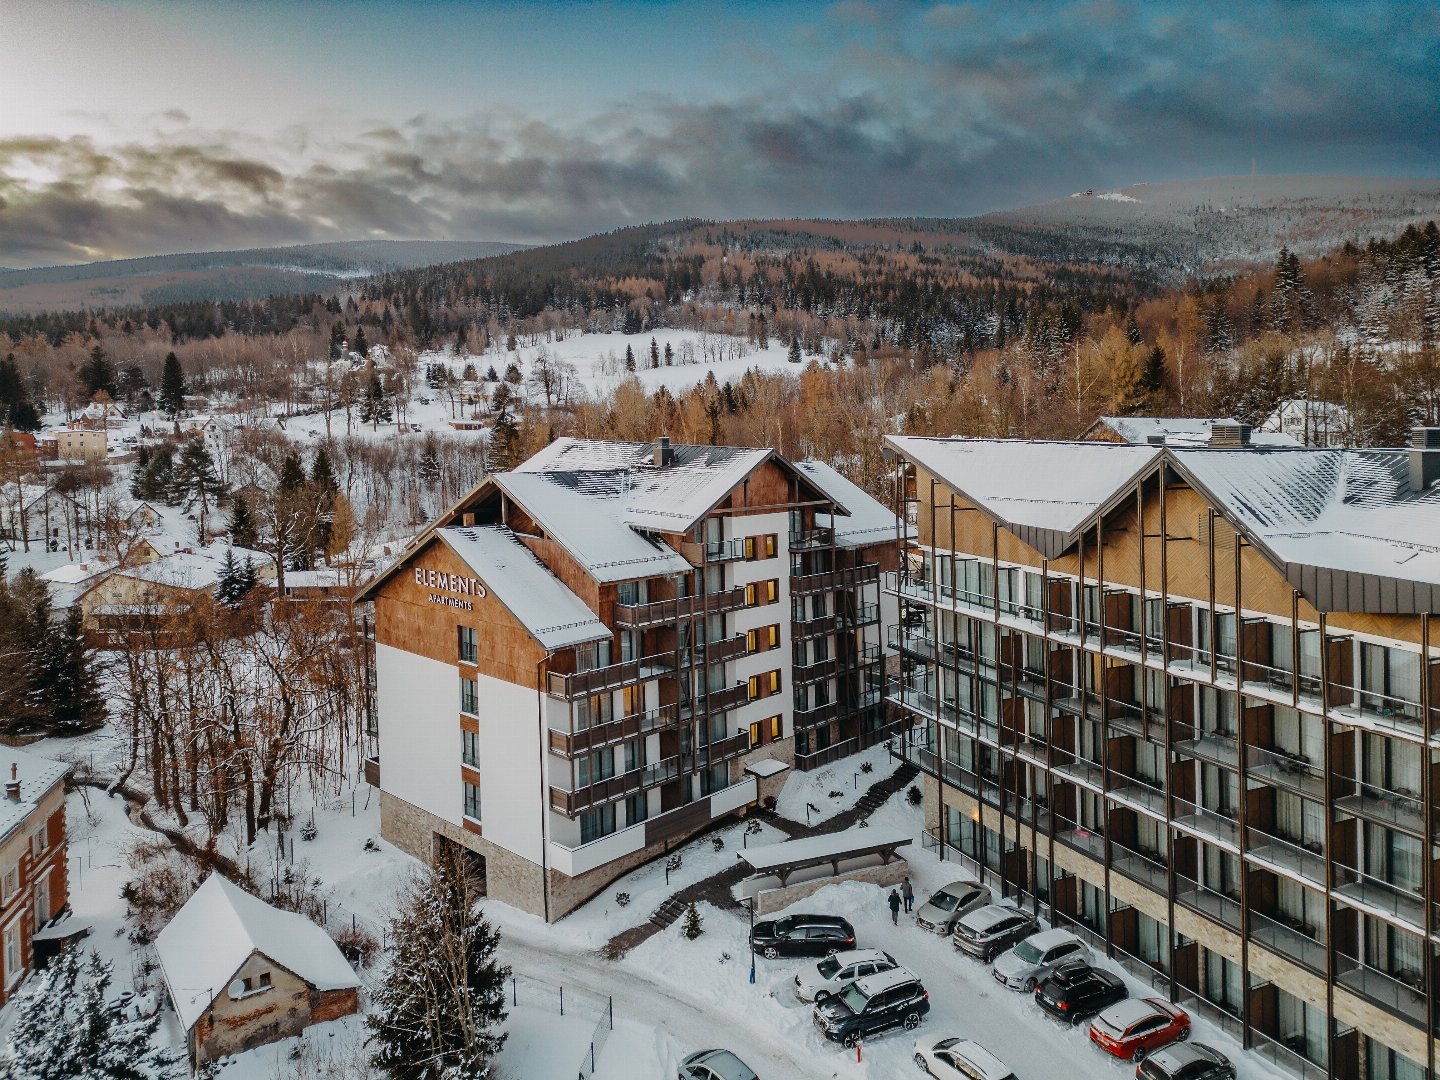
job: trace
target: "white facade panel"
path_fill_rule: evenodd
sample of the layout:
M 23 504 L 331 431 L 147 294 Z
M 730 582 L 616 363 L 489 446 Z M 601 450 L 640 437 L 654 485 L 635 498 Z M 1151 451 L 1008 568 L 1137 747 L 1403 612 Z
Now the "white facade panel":
M 460 773 L 462 747 L 459 717 L 459 678 L 456 667 L 380 643 L 375 647 L 380 758 L 383 762 L 381 787 L 387 792 L 453 824 L 461 824 L 463 803 Z
M 543 729 L 539 691 L 481 674 L 478 678 L 479 724 L 479 769 L 481 777 L 481 821 L 484 838 L 533 862 L 542 861 L 546 790 L 542 787 L 542 741 Z

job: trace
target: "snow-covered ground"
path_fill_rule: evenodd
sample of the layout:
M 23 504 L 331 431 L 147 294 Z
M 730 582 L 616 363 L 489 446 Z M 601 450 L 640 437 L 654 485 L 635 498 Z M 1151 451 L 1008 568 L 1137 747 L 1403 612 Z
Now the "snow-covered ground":
M 812 771 L 791 770 L 777 799 L 776 810 L 781 816 L 797 822 L 818 823 L 854 806 L 872 784 L 893 771 L 886 745 L 882 743 L 832 764 Z M 872 768 L 867 774 L 862 767 L 867 764 Z

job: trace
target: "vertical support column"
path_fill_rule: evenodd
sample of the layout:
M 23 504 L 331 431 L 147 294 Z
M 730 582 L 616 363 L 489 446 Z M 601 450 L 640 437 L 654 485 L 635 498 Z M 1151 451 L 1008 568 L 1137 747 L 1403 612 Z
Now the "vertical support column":
M 1171 949 L 1168 989 L 1170 1000 L 1178 998 L 1174 959 L 1177 935 L 1174 931 L 1177 887 L 1175 863 L 1174 797 L 1177 769 L 1173 751 L 1174 735 L 1168 667 L 1170 644 L 1168 600 L 1168 543 L 1166 531 L 1167 465 L 1163 451 L 1158 471 L 1157 491 L 1159 502 L 1159 556 L 1161 635 L 1161 688 L 1163 699 L 1164 748 L 1167 765 L 1166 780 L 1166 836 L 1170 856 L 1167 868 L 1167 915 Z
M 1432 782 L 1432 756 L 1431 741 L 1435 734 L 1431 725 L 1430 660 L 1430 613 L 1420 614 L 1421 642 L 1421 668 L 1420 697 L 1423 741 L 1421 785 L 1425 837 L 1422 846 L 1425 857 L 1424 882 L 1424 917 L 1421 923 L 1427 932 L 1424 936 L 1423 977 L 1425 988 L 1425 1041 L 1427 1050 L 1426 1075 L 1434 1077 L 1436 1065 L 1435 1041 L 1436 1011 L 1434 946 L 1429 933 L 1435 926 L 1435 909 L 1433 852 L 1435 791 Z
M 1104 652 L 1106 641 L 1106 606 L 1104 564 L 1103 513 L 1096 518 L 1095 556 L 1096 560 L 1098 649 L 1093 667 L 1098 684 L 1099 714 L 1098 728 L 1101 754 L 1101 789 L 1100 810 L 1103 825 L 1104 937 L 1107 956 L 1114 957 L 1114 946 L 1111 927 L 1113 839 L 1110 818 L 1111 808 L 1109 796 L 1111 790 L 1110 739 L 1106 658 Z M 1082 719 L 1085 724 L 1090 722 L 1082 693 Z
M 1321 689 L 1323 745 L 1322 752 L 1325 781 L 1324 815 L 1325 821 L 1325 896 L 1326 972 L 1326 1072 L 1328 1077 L 1334 1077 L 1334 1046 L 1335 1036 L 1334 1003 L 1334 988 L 1336 972 L 1334 932 L 1334 819 L 1331 778 L 1334 765 L 1332 744 L 1334 735 L 1330 714 L 1330 678 L 1327 640 L 1328 630 L 1327 612 L 1321 611 L 1319 615 L 1319 631 L 1321 643 Z

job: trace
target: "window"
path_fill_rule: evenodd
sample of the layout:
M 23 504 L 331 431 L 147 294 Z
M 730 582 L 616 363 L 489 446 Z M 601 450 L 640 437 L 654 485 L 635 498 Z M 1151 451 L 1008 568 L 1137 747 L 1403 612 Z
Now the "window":
M 479 785 L 463 781 L 463 788 L 464 816 L 477 821 L 481 821 L 481 790 Z
M 608 722 L 613 719 L 613 696 L 609 693 L 602 693 L 577 700 L 575 704 L 574 722 L 576 731 L 586 731 L 592 726 Z
M 761 744 L 762 740 L 762 725 L 760 721 L 754 721 L 749 726 L 750 741 L 752 746 L 757 746 Z
M 751 630 L 746 632 L 747 652 L 754 653 L 768 651 L 778 647 L 780 642 L 780 628 L 778 623 Z
M 707 766 L 700 773 L 700 791 L 702 797 L 723 789 L 729 786 L 728 764 L 723 763 Z
M 9 987 L 14 985 L 22 974 L 20 948 L 19 924 L 5 931 L 4 937 L 4 973 L 5 985 Z
M 19 865 L 15 862 L 5 872 L 3 880 L 3 889 L 0 889 L 0 904 L 7 904 L 15 899 L 19 891 Z
M 750 583 L 745 586 L 745 599 L 747 607 L 755 607 L 778 602 L 779 596 L 779 578 Z
M 457 628 L 458 640 L 458 658 L 461 663 L 476 663 L 477 657 L 477 640 L 476 631 L 473 627 L 461 626 Z
M 610 666 L 612 662 L 612 641 L 602 641 L 577 646 L 575 651 L 576 659 L 576 672 L 582 672 Z
M 780 671 L 777 669 L 772 671 L 751 676 L 748 681 L 749 697 L 751 701 L 778 693 L 780 689 Z
M 622 605 L 636 605 L 646 603 L 648 594 L 648 583 L 642 580 L 619 583 L 617 590 L 617 602 Z
M 646 744 L 644 738 L 636 738 L 623 743 L 624 759 L 624 772 L 631 772 L 641 768 L 646 764 Z
M 34 919 L 36 932 L 51 918 L 51 907 L 49 883 L 49 876 L 41 876 L 36 882 L 34 890 Z
M 602 749 L 594 750 L 577 758 L 575 762 L 577 785 L 583 787 L 613 776 L 615 772 L 614 765 L 614 747 L 607 747 Z
M 781 738 L 782 734 L 782 715 L 778 714 L 768 719 L 771 740 L 777 740 Z
M 49 848 L 48 829 L 46 825 L 41 825 L 32 836 L 32 858 L 38 858 Z
M 471 766 L 478 767 L 479 763 L 478 756 L 478 733 L 469 731 L 462 731 L 462 760 L 464 764 Z
M 774 558 L 777 552 L 778 540 L 777 534 L 765 534 L 763 535 L 744 537 L 745 560 L 752 561 Z
M 649 815 L 649 804 L 648 795 L 644 792 L 630 796 L 625 800 L 627 825 L 634 825 L 646 820 Z
M 478 694 L 475 680 L 464 678 L 460 678 L 460 712 L 476 716 L 478 712 Z
M 588 843 L 616 832 L 616 806 L 612 803 L 583 813 L 580 818 L 581 828 L 581 843 Z

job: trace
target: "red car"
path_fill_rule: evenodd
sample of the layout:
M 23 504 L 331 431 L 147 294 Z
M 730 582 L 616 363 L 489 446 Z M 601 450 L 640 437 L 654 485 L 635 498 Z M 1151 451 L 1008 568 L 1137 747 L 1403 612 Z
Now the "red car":
M 1091 1040 L 1113 1055 L 1136 1062 L 1143 1060 L 1150 1052 L 1177 1041 L 1185 1041 L 1190 1035 L 1190 1018 L 1184 1010 L 1162 998 L 1129 998 L 1105 1009 L 1091 1022 L 1090 1033 Z

